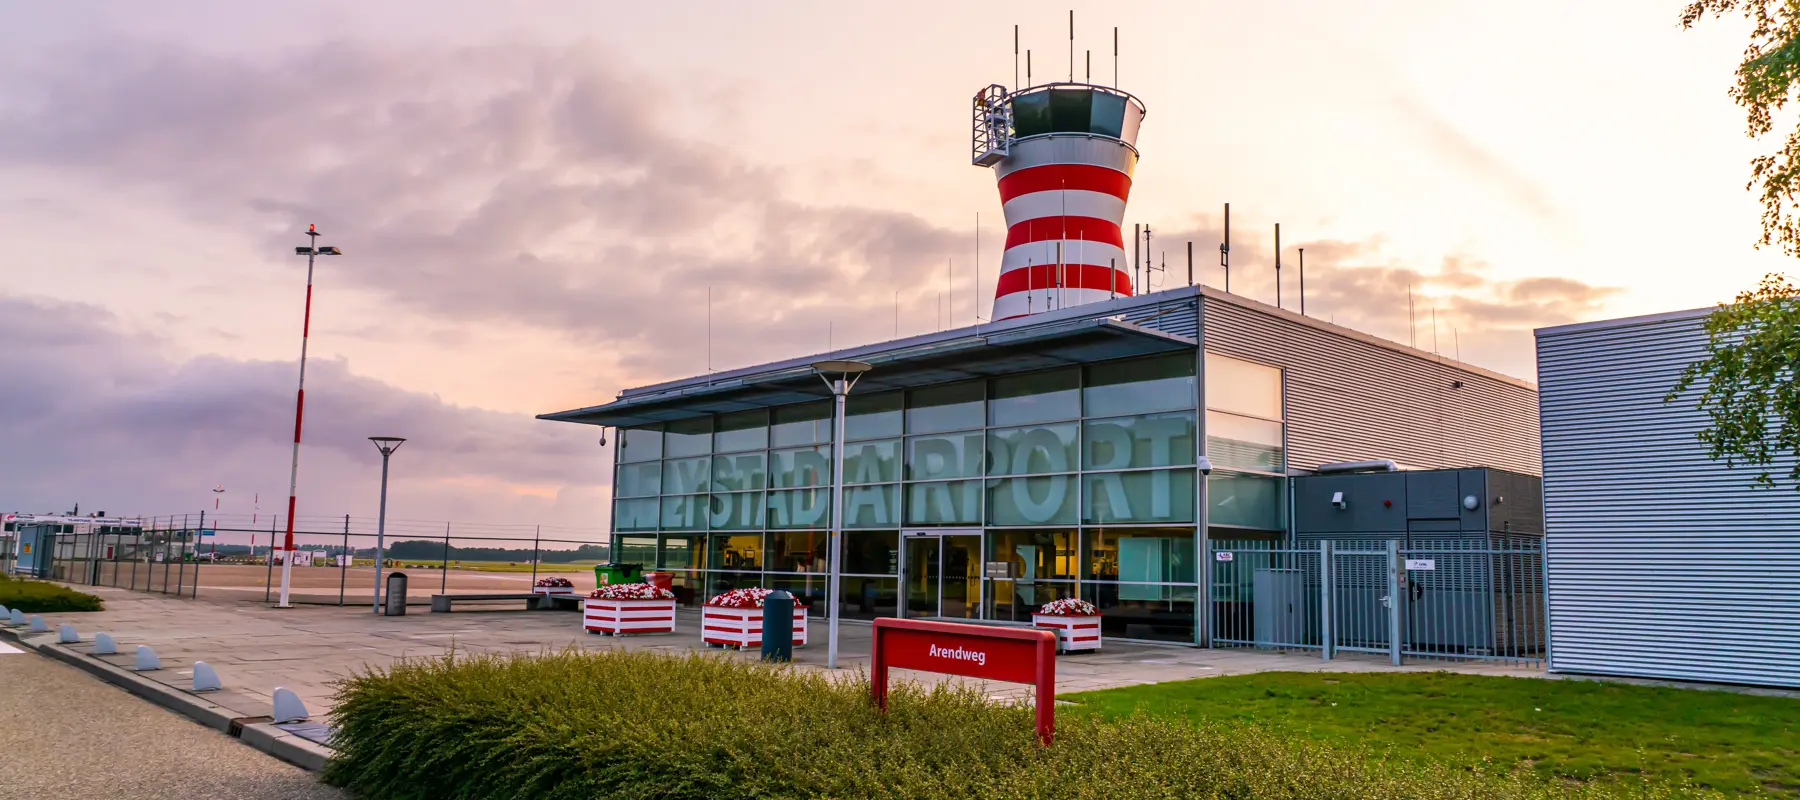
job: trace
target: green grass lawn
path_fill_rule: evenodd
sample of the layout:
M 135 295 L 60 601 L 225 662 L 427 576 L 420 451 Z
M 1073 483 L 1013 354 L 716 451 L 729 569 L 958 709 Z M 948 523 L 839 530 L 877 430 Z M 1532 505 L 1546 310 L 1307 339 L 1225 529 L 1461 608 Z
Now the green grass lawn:
M 1568 680 L 1493 677 L 1438 673 L 1272 673 L 1182 681 L 1061 696 L 1079 705 L 1070 711 L 1124 716 L 1141 707 L 1151 715 L 1198 720 L 1243 721 L 1332 742 L 1369 748 L 1372 757 L 1384 756 L 1480 768 L 1526 767 L 1551 780 L 1631 779 L 1640 776 L 1695 784 L 1732 793 L 1764 792 L 1800 798 L 1800 699 Z

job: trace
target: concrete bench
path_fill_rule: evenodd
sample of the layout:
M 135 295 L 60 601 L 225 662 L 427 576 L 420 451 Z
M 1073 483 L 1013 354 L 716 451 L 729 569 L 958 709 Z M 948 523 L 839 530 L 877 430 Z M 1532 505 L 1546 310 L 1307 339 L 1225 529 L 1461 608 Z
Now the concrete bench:
M 482 593 L 480 594 L 435 594 L 431 596 L 430 611 L 435 612 L 451 612 L 453 602 L 469 602 L 523 600 L 526 605 L 526 610 L 548 609 L 554 607 L 552 602 L 538 602 L 545 596 L 534 593 Z

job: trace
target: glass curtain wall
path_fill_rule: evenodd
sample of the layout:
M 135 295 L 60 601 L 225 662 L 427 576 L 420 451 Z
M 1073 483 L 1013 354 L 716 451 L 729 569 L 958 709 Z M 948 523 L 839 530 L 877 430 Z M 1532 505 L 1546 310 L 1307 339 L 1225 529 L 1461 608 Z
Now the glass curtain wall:
M 1192 642 L 1199 576 L 1196 565 L 1198 392 L 1193 351 L 885 393 L 853 394 L 847 399 L 842 612 L 851 619 L 895 615 L 899 606 L 902 530 L 981 529 L 988 562 L 1012 562 L 1011 579 L 983 579 L 983 617 L 1027 621 L 1033 609 L 1055 598 L 1081 596 L 1101 606 L 1107 636 Z M 684 603 L 697 603 L 731 587 L 758 585 L 787 589 L 823 614 L 831 476 L 831 403 L 819 402 L 703 418 L 620 432 L 613 521 L 621 557 L 675 572 Z M 1281 449 L 1280 372 L 1272 368 L 1208 355 L 1208 443 L 1215 468 L 1210 485 L 1212 524 L 1254 530 L 1279 529 Z

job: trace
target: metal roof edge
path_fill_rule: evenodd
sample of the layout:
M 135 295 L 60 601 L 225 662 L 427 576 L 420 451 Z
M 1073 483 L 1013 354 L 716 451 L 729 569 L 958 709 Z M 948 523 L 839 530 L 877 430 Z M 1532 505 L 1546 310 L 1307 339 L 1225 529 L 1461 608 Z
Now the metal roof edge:
M 1714 306 L 1602 320 L 1589 321 L 1534 329 L 1534 337 L 1539 338 L 1586 331 L 1618 328 L 1703 317 L 1713 312 L 1718 306 Z

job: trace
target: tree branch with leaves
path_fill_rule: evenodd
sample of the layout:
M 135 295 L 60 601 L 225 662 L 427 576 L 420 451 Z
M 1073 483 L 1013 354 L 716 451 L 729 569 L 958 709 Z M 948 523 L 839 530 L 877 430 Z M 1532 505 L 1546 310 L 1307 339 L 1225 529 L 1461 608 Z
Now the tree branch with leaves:
M 1704 320 L 1708 341 L 1706 358 L 1689 365 L 1664 399 L 1666 403 L 1675 402 L 1697 385 L 1703 385 L 1696 404 L 1709 415 L 1711 425 L 1697 436 L 1708 447 L 1710 457 L 1735 467 L 1742 463 L 1759 471 L 1752 481 L 1759 486 L 1776 487 L 1775 470 L 1778 464 L 1792 463 L 1785 477 L 1795 490 L 1800 490 L 1800 385 L 1795 376 L 1800 367 L 1800 290 L 1781 275 L 1767 275 L 1756 290 L 1741 293 L 1733 303 L 1722 304 Z
M 1680 21 L 1685 30 L 1704 18 L 1739 14 L 1751 21 L 1753 29 L 1736 74 L 1736 82 L 1729 95 L 1747 112 L 1747 133 L 1750 139 L 1760 139 L 1774 130 L 1775 114 L 1795 98 L 1796 83 L 1800 81 L 1800 3 L 1793 0 L 1696 0 L 1685 8 Z M 1762 190 L 1761 245 L 1779 245 L 1787 255 L 1800 255 L 1800 206 L 1795 193 L 1800 190 L 1800 126 L 1788 133 L 1780 152 L 1752 159 L 1752 177 L 1745 188 Z

